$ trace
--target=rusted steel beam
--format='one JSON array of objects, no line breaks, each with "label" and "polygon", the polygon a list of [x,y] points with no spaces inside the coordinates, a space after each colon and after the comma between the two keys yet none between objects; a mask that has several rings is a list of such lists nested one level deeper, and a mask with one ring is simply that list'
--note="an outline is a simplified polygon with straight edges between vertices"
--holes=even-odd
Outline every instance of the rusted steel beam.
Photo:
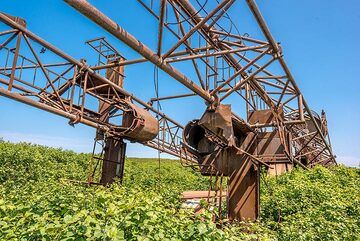
[{"label": "rusted steel beam", "polygon": [[89,3],[85,0],[64,0],[69,4],[81,13],[102,27],[114,36],[120,40],[154,64],[168,74],[191,90],[196,93],[205,100],[211,103],[214,99],[207,91],[203,89],[187,77],[158,56],[148,47],[142,43],[125,30],[120,26]]},{"label": "rusted steel beam", "polygon": [[125,156],[126,148],[126,143],[124,143],[122,139],[110,138],[106,138],[105,142],[104,155],[103,163],[102,168],[102,173],[100,183],[104,185],[110,184],[114,182],[116,177],[120,179],[120,182],[122,182],[124,171]]},{"label": "rusted steel beam", "polygon": [[153,102],[162,100],[166,100],[180,98],[195,96],[197,95],[194,93],[187,93],[189,94],[175,95],[162,97],[156,98],[151,98],[151,100],[149,101]]},{"label": "rusted steel beam", "polygon": [[91,69],[95,71],[98,70],[100,70],[110,68],[121,66],[131,65],[134,64],[146,62],[149,60],[143,58],[141,59],[128,60],[120,61],[116,62],[102,65],[96,66],[92,66]]},{"label": "rusted steel beam", "polygon": [[162,51],[163,33],[164,25],[165,15],[167,0],[160,0],[160,14],[159,19],[158,36],[157,54],[160,58],[161,56]]},{"label": "rusted steel beam", "polygon": [[11,33],[15,33],[18,31],[15,29],[11,29],[9,30],[5,30],[7,31],[0,32],[0,36],[6,35]]},{"label": "rusted steel beam", "polygon": [[13,58],[13,62],[11,70],[10,79],[8,87],[8,90],[11,91],[13,85],[15,72],[16,71],[16,67],[19,55],[21,39],[22,38],[22,34],[21,32],[17,34],[17,40],[15,49],[15,53]]},{"label": "rusted steel beam", "polygon": [[[46,111],[57,115],[62,116],[71,120],[74,121],[78,120],[78,116],[75,115],[70,113],[63,110],[58,109],[48,105],[35,101],[20,94],[11,92],[0,87],[0,95],[4,96],[11,99],[21,102]],[[109,128],[108,127],[84,118],[80,120],[80,122],[91,127],[103,130],[105,132],[109,130]]]},{"label": "rusted steel beam", "polygon": [[[21,69],[29,69],[40,68],[40,66],[35,64],[34,65],[18,66],[15,67],[16,70]],[[70,65],[72,64],[67,62],[66,63],[52,64],[43,64],[44,67],[56,67]],[[0,68],[0,72],[1,71],[11,70],[12,69],[12,65],[11,67],[8,67]]]},{"label": "rusted steel beam", "polygon": [[[210,57],[228,54],[240,52],[244,52],[246,51],[258,49],[262,49],[268,45],[260,45],[258,46],[253,46],[240,48],[236,49],[228,50],[217,51],[210,53],[201,54],[195,55],[185,56],[187,57],[174,58],[166,59],[166,61],[170,63],[172,62],[176,62],[181,61],[188,60],[205,57]],[[267,49],[263,52],[265,53],[261,55],[261,57],[267,53],[268,49]]]},{"label": "rusted steel beam", "polygon": [[265,41],[252,38],[251,38],[247,36],[237,35],[230,33],[220,31],[213,28],[209,30],[210,32],[222,35],[228,36],[234,38],[238,38],[236,39],[242,40],[259,44],[269,44],[269,43]]}]

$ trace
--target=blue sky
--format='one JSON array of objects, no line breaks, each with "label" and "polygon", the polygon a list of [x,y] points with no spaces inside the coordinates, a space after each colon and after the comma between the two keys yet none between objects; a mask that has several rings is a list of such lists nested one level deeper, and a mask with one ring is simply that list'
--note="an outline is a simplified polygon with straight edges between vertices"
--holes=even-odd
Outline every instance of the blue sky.
[{"label": "blue sky", "polygon": [[[346,4],[341,0],[305,0],[301,1],[275,0],[258,0],[257,2],[276,40],[281,42],[286,60],[309,105],[316,111],[326,110],[334,152],[338,157],[338,161],[349,165],[358,166],[360,161],[360,93],[360,84],[358,72],[360,64],[360,52],[357,47],[360,40],[360,2],[356,0],[347,0]],[[1,2],[0,11],[25,18],[31,31],[78,59],[91,56],[84,42],[94,37],[105,36],[128,58],[137,57],[134,53],[60,0],[37,0],[31,1],[14,0]],[[78,124],[75,128],[67,125],[67,120],[4,98],[0,96],[0,137],[12,141],[25,141],[70,149],[80,152],[87,152],[91,150],[95,130]],[[121,24],[131,33],[151,47],[155,45],[155,38],[157,31],[157,23],[139,7],[136,0],[111,0],[96,0],[90,2]],[[127,69],[126,88],[146,100],[150,91],[153,96],[153,78],[151,73],[153,66],[145,63],[142,70],[131,68]],[[169,107],[167,113],[182,123],[200,115],[203,110],[203,103],[195,98],[188,98],[183,104],[173,108],[172,102],[166,103]],[[251,32],[256,28],[255,21],[246,15],[247,9],[241,9],[244,5],[235,6],[233,12],[239,10],[234,20],[242,32]],[[127,156],[156,156],[157,152],[132,143],[128,148]],[[185,88],[179,85],[168,84],[160,86],[160,93],[185,93]],[[160,73],[161,81],[169,80],[169,76]]]}]

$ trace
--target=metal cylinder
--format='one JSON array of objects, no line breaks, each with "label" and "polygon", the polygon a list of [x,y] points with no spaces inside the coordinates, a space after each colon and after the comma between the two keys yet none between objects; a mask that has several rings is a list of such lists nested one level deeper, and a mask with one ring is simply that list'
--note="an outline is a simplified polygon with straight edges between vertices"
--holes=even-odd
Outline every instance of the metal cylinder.
[{"label": "metal cylinder", "polygon": [[159,124],[156,118],[151,115],[148,111],[131,103],[127,103],[131,109],[131,111],[125,111],[123,117],[122,122],[122,126],[129,129],[124,133],[124,136],[132,141],[143,142],[151,141],[153,139],[158,135],[159,131]]}]

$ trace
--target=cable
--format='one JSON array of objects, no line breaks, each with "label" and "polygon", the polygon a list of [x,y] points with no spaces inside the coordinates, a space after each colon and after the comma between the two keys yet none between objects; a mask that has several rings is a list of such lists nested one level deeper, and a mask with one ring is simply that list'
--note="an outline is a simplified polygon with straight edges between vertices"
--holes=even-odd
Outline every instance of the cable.
[{"label": "cable", "polygon": [[[180,15],[185,19],[179,22],[178,21],[176,22],[167,22],[167,25],[178,25],[184,22],[187,22],[202,11],[202,10],[206,11],[204,9],[208,2],[208,0],[204,0],[206,1],[202,4],[201,4],[197,1],[198,5],[199,3],[200,8],[198,11],[186,19],[181,13]],[[178,13],[180,12],[176,9],[176,10]]]},{"label": "cable", "polygon": [[[159,71],[157,66],[154,66],[154,86],[155,94],[157,101],[157,111],[156,118],[158,121],[159,124],[160,117],[159,113],[162,108],[161,107],[160,101],[159,98],[159,82],[158,73]],[[158,180],[160,184],[161,174],[161,153],[159,147],[160,149],[160,141],[158,136],[157,140],[158,152]]]}]

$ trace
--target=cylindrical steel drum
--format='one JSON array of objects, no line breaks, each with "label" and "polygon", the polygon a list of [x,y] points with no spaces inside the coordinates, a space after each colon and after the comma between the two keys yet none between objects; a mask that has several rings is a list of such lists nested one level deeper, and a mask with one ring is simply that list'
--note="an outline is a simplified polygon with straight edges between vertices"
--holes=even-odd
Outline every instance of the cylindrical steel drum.
[{"label": "cylindrical steel drum", "polygon": [[130,103],[126,103],[131,107],[132,111],[125,111],[123,116],[122,123],[123,127],[128,128],[128,129],[124,134],[125,137],[133,141],[141,142],[145,142],[150,141],[158,135],[159,131],[159,124],[156,118],[151,115],[148,111],[129,102]]}]

